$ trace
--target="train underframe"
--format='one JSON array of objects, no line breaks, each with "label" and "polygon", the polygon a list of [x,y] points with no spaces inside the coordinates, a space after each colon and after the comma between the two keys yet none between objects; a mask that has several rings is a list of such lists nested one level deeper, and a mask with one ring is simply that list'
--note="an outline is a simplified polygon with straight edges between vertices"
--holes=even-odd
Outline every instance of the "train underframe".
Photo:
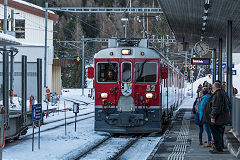
[{"label": "train underframe", "polygon": [[162,108],[158,106],[144,107],[139,107],[134,110],[136,111],[124,111],[122,112],[118,111],[117,107],[115,108],[114,106],[110,108],[104,108],[101,106],[97,106],[95,109],[95,131],[103,131],[113,133],[120,133],[124,134],[135,133],[142,133],[161,132],[162,130]]}]

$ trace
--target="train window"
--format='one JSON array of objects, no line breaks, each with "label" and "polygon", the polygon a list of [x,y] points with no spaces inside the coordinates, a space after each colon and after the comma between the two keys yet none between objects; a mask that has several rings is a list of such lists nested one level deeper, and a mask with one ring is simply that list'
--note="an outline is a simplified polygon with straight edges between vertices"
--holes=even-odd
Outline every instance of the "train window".
[{"label": "train window", "polygon": [[118,78],[118,63],[110,62],[112,63],[97,63],[97,81],[100,82],[117,82]]},{"label": "train window", "polygon": [[131,82],[132,78],[131,71],[132,70],[131,63],[122,63],[122,82]]},{"label": "train window", "polygon": [[135,66],[135,81],[138,82],[142,83],[147,82],[156,82],[157,80],[157,63],[148,63],[144,62],[142,63],[136,63]]}]

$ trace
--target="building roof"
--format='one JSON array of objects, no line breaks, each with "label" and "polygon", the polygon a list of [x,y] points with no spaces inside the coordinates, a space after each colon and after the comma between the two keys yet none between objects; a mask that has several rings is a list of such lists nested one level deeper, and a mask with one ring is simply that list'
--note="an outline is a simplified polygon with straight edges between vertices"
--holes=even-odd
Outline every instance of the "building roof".
[{"label": "building roof", "polygon": [[14,37],[13,36],[2,33],[0,33],[0,46],[9,45],[20,45],[21,43]]},{"label": "building roof", "polygon": [[[178,42],[183,42],[183,40],[190,43],[190,46],[193,46],[196,42],[200,41],[200,37],[202,32],[203,24],[204,11],[205,7],[204,5],[206,1],[204,0],[159,0],[162,8],[167,18],[169,24],[174,33],[176,38]],[[239,0],[209,0],[210,4],[208,9],[207,18],[203,41],[207,42],[209,44],[210,48],[214,48],[218,49],[219,42],[219,38],[223,38],[223,49],[225,49],[225,45],[227,26],[228,20],[232,20],[233,46],[233,52],[240,52],[240,17],[239,19],[240,14],[239,10],[240,2]]]},{"label": "building roof", "polygon": [[[31,14],[45,18],[45,9],[41,7],[25,1],[21,0],[8,0],[8,5],[9,7],[17,9]],[[50,20],[57,21],[59,17],[58,15],[51,11],[48,12],[48,17]],[[4,4],[4,0],[0,0],[0,4]]]}]

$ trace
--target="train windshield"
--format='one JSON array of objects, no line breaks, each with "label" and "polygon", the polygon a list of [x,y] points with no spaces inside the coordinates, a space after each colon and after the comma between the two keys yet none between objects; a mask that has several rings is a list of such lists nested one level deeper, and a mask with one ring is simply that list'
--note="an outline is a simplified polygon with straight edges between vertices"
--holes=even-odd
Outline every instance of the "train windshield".
[{"label": "train windshield", "polygon": [[118,63],[112,62],[108,62],[110,63],[98,63],[97,66],[97,81],[100,82],[117,82],[118,78]]},{"label": "train windshield", "polygon": [[157,82],[157,63],[148,63],[144,62],[142,63],[136,63],[135,66],[135,81],[141,83],[153,82]]},{"label": "train windshield", "polygon": [[122,82],[131,82],[132,78],[131,70],[132,68],[131,63],[127,63],[129,62],[125,63],[122,63]]}]

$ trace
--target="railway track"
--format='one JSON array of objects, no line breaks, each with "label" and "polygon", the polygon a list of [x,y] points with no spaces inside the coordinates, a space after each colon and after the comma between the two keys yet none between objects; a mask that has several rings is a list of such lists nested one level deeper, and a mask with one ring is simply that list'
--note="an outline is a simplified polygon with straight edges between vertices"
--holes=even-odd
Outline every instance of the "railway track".
[{"label": "railway track", "polygon": [[[11,143],[6,143],[6,147],[9,147],[14,145],[25,141],[32,138],[32,133],[29,133],[29,134],[22,136],[20,139],[14,140],[13,139],[8,141],[9,142]],[[43,129],[41,129],[41,134],[45,132],[49,131],[65,126],[65,123],[63,123],[49,128]],[[82,119],[77,119],[76,123],[77,122],[85,120],[92,118],[94,118],[94,115],[95,114],[91,113],[89,114],[94,114],[92,115],[86,117],[80,118]],[[69,125],[75,123],[75,120],[73,120],[71,121],[66,123],[66,125]],[[36,129],[35,134],[38,134],[38,130],[37,131]],[[57,123],[56,121],[55,123]],[[43,126],[45,126],[44,124]]]},{"label": "railway track", "polygon": [[[45,125],[49,124],[54,123],[65,120],[65,118],[61,118],[63,119],[54,120],[49,122],[45,122],[41,125]],[[90,112],[82,114],[77,115],[77,117],[80,117],[91,114],[91,113],[95,113],[94,112],[95,111]],[[67,120],[70,119],[75,118],[75,116],[71,116],[66,118]]]},{"label": "railway track", "polygon": [[[97,143],[97,144],[90,148],[86,151],[80,154],[75,158],[76,160],[83,159],[91,159],[96,155],[101,154],[101,151],[106,151],[106,154],[102,155],[101,159],[110,159],[117,160],[122,155],[132,146],[140,139],[144,136],[142,135],[138,136],[126,136],[117,138],[115,137],[111,137],[109,136],[105,138],[101,141]],[[107,150],[105,149],[108,148],[112,150]]]},{"label": "railway track", "polygon": [[[92,118],[94,117],[94,113],[95,112],[91,112],[91,113],[78,116],[81,117],[85,115],[93,114],[93,115],[90,115],[90,116],[79,119],[77,119],[76,123],[77,122]],[[53,127],[41,130],[41,133],[51,130],[53,130],[63,126],[65,126],[65,125],[65,123],[59,125]],[[66,124],[67,125],[75,123],[75,121],[76,120],[72,120],[74,121],[68,122]],[[74,119],[74,118],[73,116],[72,118],[68,118],[70,119]],[[59,121],[57,121],[53,123],[59,122]],[[61,120],[60,121],[65,121],[63,120],[65,119]],[[36,134],[39,132],[34,133]]]},{"label": "railway track", "polygon": [[[44,129],[41,129],[41,133],[52,130],[56,129],[60,127],[65,126],[65,123],[64,124],[65,118],[61,118],[61,119],[54,120],[47,122],[43,123],[42,126],[44,127],[50,124],[58,123],[62,121],[62,123],[60,124],[56,124],[55,126]],[[93,111],[86,113],[77,115],[77,120],[76,122],[82,121],[88,119],[93,118],[94,116],[94,111]],[[75,123],[75,116],[69,116],[71,117],[67,117],[66,120],[72,120],[68,122],[66,124],[67,125]],[[53,112],[62,111],[60,112],[71,111],[72,108],[65,108],[67,109],[57,110],[51,111]],[[28,134],[24,136],[23,136],[21,140],[22,141],[26,140],[24,139],[28,139],[28,137],[32,135]],[[14,137],[9,139],[9,142],[13,142],[13,141],[17,140],[16,137]],[[79,104],[84,101],[81,101],[77,102],[77,101],[76,99],[75,103],[79,103]],[[83,110],[87,108],[81,108],[78,110]],[[46,110],[45,112],[43,110],[43,114],[45,114]],[[37,132],[39,131],[35,132],[35,134],[39,133]],[[30,125],[29,128],[32,128]],[[88,104],[90,103],[86,103],[84,104]],[[88,117],[85,117],[83,116],[87,116]],[[79,118],[82,117],[83,117],[85,118]],[[91,116],[88,116],[89,114]]]},{"label": "railway track", "polygon": [[[77,99],[69,98],[69,97],[68,98],[63,98],[65,100],[71,102],[80,104],[81,106],[83,104],[86,105],[86,106],[89,105],[90,103],[84,101],[78,100]],[[81,103],[82,103],[82,104]]]}]

